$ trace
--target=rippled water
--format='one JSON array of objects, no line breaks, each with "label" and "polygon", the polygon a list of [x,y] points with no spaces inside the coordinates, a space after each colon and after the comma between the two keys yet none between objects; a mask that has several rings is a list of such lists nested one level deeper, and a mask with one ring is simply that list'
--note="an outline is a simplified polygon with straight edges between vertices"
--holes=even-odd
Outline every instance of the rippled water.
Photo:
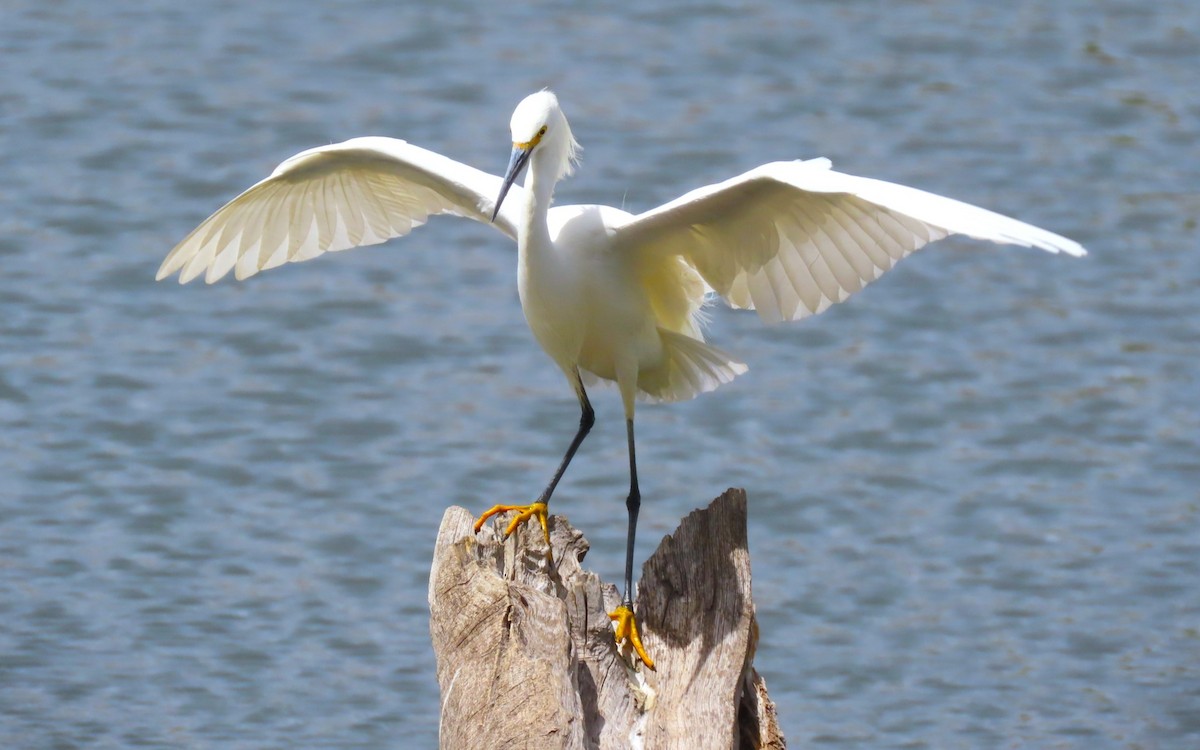
[{"label": "rippled water", "polygon": [[[768,160],[828,155],[839,167],[978,202],[1083,241],[1093,253],[1085,261],[951,240],[924,251],[848,303],[795,326],[764,328],[753,315],[714,309],[713,338],[753,366],[747,377],[696,402],[639,412],[644,557],[681,516],[733,484],[749,489],[755,593],[764,638],[757,657],[794,746],[1184,748],[1200,745],[1200,413],[1197,396],[1200,6],[1188,2],[770,3],[750,9],[651,1],[626,14],[563,3],[437,3],[21,2],[0,7],[0,747],[432,747],[438,702],[423,596],[431,547],[443,506],[527,499],[543,484],[575,426],[574,398],[525,328],[516,298],[513,249],[486,228],[442,219],[401,241],[210,287],[152,283],[168,248],[217,206],[298,149],[368,133],[400,136],[496,172],[506,163],[508,113],[521,96],[545,84],[556,88],[587,152],[559,199],[644,208]],[[590,564],[613,580],[622,569],[624,434],[616,397],[595,393],[599,422],[555,500],[594,543]]]}]

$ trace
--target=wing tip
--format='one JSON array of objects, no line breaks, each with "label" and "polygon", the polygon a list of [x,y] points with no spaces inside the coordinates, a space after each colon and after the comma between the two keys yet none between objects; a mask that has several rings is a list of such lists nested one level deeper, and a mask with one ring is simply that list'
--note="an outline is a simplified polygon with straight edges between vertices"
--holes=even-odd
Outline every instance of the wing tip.
[{"label": "wing tip", "polygon": [[1055,254],[1063,253],[1072,257],[1084,257],[1088,255],[1088,251],[1079,243],[1066,237],[1041,230],[1048,236],[1042,238],[1029,241],[1029,246]]}]

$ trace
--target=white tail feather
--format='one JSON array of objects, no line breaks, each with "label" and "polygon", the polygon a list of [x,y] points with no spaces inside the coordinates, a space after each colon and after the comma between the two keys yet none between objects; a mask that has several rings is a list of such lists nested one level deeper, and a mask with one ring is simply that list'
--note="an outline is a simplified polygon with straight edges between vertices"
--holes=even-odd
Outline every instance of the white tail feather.
[{"label": "white tail feather", "polygon": [[749,369],[745,364],[737,361],[725,352],[702,341],[660,328],[659,332],[666,356],[662,367],[642,373],[639,378],[639,388],[642,394],[653,400],[668,402],[688,400],[731,381]]}]

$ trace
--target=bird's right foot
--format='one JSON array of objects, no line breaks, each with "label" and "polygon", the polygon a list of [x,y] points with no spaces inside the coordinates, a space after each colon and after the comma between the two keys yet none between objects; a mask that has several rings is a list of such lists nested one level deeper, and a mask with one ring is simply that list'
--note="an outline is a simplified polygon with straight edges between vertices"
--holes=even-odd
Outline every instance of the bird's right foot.
[{"label": "bird's right foot", "polygon": [[528,505],[509,505],[497,504],[481,515],[474,525],[474,530],[477,534],[488,519],[494,515],[514,511],[520,511],[509,523],[504,532],[504,538],[507,539],[517,528],[521,524],[526,522],[535,517],[540,524],[547,547],[547,558],[552,561],[552,551],[548,526],[548,520],[547,503],[539,501]]}]

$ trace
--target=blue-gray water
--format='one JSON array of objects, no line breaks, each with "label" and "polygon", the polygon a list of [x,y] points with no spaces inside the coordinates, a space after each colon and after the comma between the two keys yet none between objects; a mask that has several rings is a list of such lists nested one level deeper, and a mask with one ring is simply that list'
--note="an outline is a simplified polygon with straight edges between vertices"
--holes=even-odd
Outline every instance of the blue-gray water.
[{"label": "blue-gray water", "polygon": [[[792,746],[872,748],[1192,748],[1200,746],[1200,332],[1200,4],[1181,0],[880,3],[778,2],[747,9],[653,1],[630,13],[577,9],[582,3],[217,2],[4,0],[0,18],[0,746],[7,748],[385,748],[435,745],[438,701],[424,599],[428,561],[443,506],[528,500],[542,486],[574,429],[574,397],[526,330],[516,297],[514,249],[488,228],[442,218],[401,240],[210,287],[151,281],[166,250],[215,208],[297,150],[362,134],[396,135],[496,172],[507,162],[509,111],[526,92],[555,87],[586,150],[579,174],[559,189],[560,202],[606,202],[638,210],[769,160],[829,155],[838,167],[977,202],[1083,241],[1093,253],[1085,260],[949,240],[923,251],[847,303],[797,325],[766,328],[751,314],[715,309],[712,338],[750,363],[751,373],[696,402],[639,411],[643,559],[680,516],[734,484],[749,489],[755,597],[764,637],[757,656]],[[621,575],[626,446],[616,397],[595,392],[599,421],[554,501],[594,542],[589,563],[611,580]]]}]

